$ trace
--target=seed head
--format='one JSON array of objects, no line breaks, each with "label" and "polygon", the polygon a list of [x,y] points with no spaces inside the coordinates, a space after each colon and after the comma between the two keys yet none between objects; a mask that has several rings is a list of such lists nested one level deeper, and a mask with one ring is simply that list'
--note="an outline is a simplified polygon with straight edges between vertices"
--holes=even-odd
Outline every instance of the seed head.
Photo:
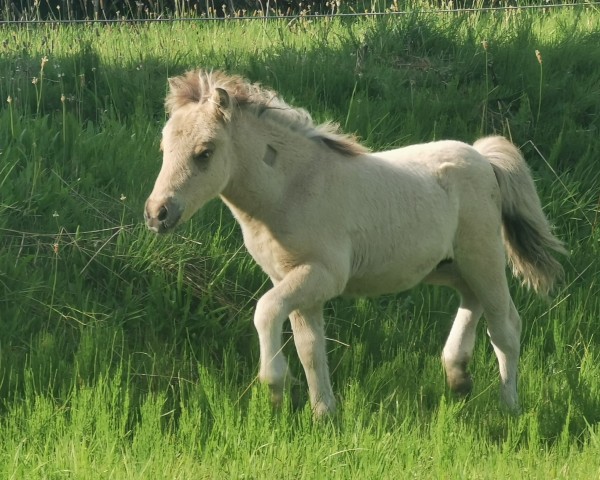
[{"label": "seed head", "polygon": [[540,65],[542,65],[542,56],[540,51],[536,49],[535,52],[537,60]]},{"label": "seed head", "polygon": [[482,43],[483,48],[486,52],[488,50],[489,46],[489,45],[487,40],[483,40]]}]

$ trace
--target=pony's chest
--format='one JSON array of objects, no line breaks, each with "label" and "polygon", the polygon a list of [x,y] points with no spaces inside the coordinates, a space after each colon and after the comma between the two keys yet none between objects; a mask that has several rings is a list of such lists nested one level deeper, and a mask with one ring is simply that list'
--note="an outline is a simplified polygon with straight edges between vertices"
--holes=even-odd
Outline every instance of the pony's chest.
[{"label": "pony's chest", "polygon": [[271,279],[278,281],[282,279],[285,275],[297,262],[296,256],[291,250],[289,246],[284,246],[281,239],[263,225],[257,224],[242,224],[242,231],[246,248],[255,261]]}]

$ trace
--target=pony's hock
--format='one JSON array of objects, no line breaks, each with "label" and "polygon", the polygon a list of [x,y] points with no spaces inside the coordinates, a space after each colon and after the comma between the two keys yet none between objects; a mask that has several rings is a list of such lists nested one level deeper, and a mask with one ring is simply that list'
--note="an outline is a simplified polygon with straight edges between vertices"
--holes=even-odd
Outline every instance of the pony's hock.
[{"label": "pony's hock", "polygon": [[327,367],[323,315],[323,303],[340,294],[375,295],[406,290],[422,282],[453,287],[462,299],[441,356],[450,388],[464,394],[471,390],[472,382],[467,367],[473,353],[477,322],[485,314],[488,331],[499,365],[501,401],[511,410],[518,411],[517,370],[520,351],[521,320],[510,296],[505,271],[507,257],[514,273],[538,293],[547,294],[563,270],[551,253],[566,253],[561,242],[552,235],[529,171],[518,149],[503,137],[482,138],[472,146],[457,141],[441,141],[372,153],[331,124],[316,126],[307,111],[289,106],[275,92],[221,72],[195,71],[170,79],[166,107],[170,117],[162,133],[163,164],[145,208],[147,227],[156,232],[167,232],[188,219],[210,199],[220,196],[240,224],[248,251],[271,279],[274,287],[258,300],[254,318],[259,338],[261,359],[259,378],[270,386],[272,401],[281,402],[285,387],[292,379],[282,348],[282,327],[286,317],[290,319],[297,351],[306,375],[312,408],[317,416],[334,411],[336,405]]}]

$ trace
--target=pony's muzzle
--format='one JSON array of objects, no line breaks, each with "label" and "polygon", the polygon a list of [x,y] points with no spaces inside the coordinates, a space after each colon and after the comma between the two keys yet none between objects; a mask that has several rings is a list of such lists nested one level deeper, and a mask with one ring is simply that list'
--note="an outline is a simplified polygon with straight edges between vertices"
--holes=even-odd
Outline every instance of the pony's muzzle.
[{"label": "pony's muzzle", "polygon": [[171,198],[161,201],[155,201],[149,198],[146,202],[144,213],[146,224],[149,229],[156,233],[164,233],[174,228],[178,223],[181,217],[182,210]]}]

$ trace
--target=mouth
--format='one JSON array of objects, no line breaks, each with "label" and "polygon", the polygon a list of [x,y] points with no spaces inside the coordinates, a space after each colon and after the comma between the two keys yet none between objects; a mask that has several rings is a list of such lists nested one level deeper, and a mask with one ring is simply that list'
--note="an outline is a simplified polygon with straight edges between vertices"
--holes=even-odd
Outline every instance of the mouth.
[{"label": "mouth", "polygon": [[146,225],[148,229],[154,233],[159,234],[165,234],[169,232],[175,228],[166,222],[159,222],[152,220],[146,220]]}]

